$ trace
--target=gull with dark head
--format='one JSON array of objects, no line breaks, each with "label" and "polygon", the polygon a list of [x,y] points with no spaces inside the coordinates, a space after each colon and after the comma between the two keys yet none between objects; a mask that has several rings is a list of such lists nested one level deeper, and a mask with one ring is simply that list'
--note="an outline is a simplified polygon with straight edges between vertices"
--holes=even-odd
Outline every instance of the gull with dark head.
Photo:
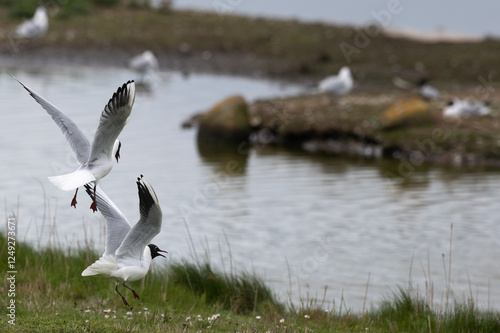
[{"label": "gull with dark head", "polygon": [[[61,129],[75,154],[80,166],[77,170],[71,173],[47,178],[56,186],[65,191],[77,189],[70,205],[76,208],[78,188],[90,182],[96,184],[112,170],[114,157],[118,163],[121,143],[117,138],[123,129],[129,118],[135,98],[135,86],[134,81],[128,81],[118,88],[104,108],[101,114],[99,124],[91,144],[74,122],[55,106],[40,96],[14,77],[47,112]],[[94,198],[91,208],[94,212],[98,209]]]},{"label": "gull with dark head", "polygon": [[439,92],[436,88],[429,84],[430,79],[426,78],[421,78],[417,83],[418,90],[418,94],[423,98],[427,100],[438,100],[440,96]]},{"label": "gull with dark head", "polygon": [[443,109],[443,116],[450,118],[457,118],[461,117],[465,118],[472,117],[484,116],[490,114],[491,111],[489,106],[490,102],[488,101],[482,101],[472,102],[474,101],[461,100],[457,98],[453,98],[452,100],[448,101],[447,105]]},{"label": "gull with dark head", "polygon": [[141,176],[137,181],[139,198],[140,220],[132,227],[125,216],[109,198],[99,186],[93,192],[89,184],[85,185],[87,193],[91,196],[96,193],[97,208],[104,215],[106,222],[106,236],[105,251],[102,257],[82,272],[82,276],[103,275],[116,281],[115,289],[122,299],[125,305],[130,305],[118,289],[120,281],[124,287],[132,291],[134,298],[140,299],[135,290],[126,285],[126,282],[140,280],[146,275],[153,259],[158,256],[166,257],[162,253],[167,253],[149,242],[161,231],[162,219],[162,212],[156,195],[151,185]]},{"label": "gull with dark head", "polygon": [[429,101],[432,100],[437,100],[440,98],[440,94],[438,90],[433,86],[429,83],[430,79],[426,77],[421,78],[415,82],[408,81],[396,76],[392,80],[395,86],[401,89],[406,90],[412,90],[416,88],[418,95],[422,98]]}]

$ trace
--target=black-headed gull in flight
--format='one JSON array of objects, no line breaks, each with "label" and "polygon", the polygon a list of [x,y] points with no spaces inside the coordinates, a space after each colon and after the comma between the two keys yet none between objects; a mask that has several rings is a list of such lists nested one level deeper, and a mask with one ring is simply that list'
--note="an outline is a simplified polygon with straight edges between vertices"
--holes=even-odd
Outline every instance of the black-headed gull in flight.
[{"label": "black-headed gull in flight", "polygon": [[483,116],[489,114],[491,111],[489,107],[490,102],[474,102],[462,100],[455,98],[448,102],[446,106],[443,110],[443,116],[448,117],[466,117]]},{"label": "black-headed gull in flight", "polygon": [[48,16],[46,8],[43,6],[39,6],[36,11],[33,17],[29,20],[25,21],[17,27],[15,33],[15,37],[22,38],[35,38],[41,36],[45,34],[48,28]]},{"label": "black-headed gull in flight", "polygon": [[[98,260],[83,271],[81,276],[103,275],[116,281],[115,290],[122,298],[125,305],[129,306],[128,302],[118,290],[119,282],[126,288],[132,291],[134,298],[139,299],[137,293],[124,283],[142,279],[147,273],[153,259],[158,256],[166,257],[160,253],[168,253],[149,243],[160,231],[162,223],[162,212],[156,195],[151,185],[141,176],[137,181],[139,197],[140,219],[132,228],[126,217],[99,187],[95,190],[98,209],[106,219],[106,235],[105,252]],[[86,183],[85,187],[88,194],[92,197],[93,193],[90,185]]]},{"label": "black-headed gull in flight", "polygon": [[[77,189],[70,205],[76,208],[78,188],[90,182],[96,184],[112,170],[114,157],[118,163],[121,144],[117,138],[127,122],[130,115],[135,98],[135,86],[134,81],[128,81],[118,88],[101,113],[99,124],[91,144],[75,123],[56,107],[36,93],[14,77],[47,112],[60,128],[68,141],[75,154],[80,166],[76,171],[64,175],[48,177],[49,181],[64,191],[69,191]],[[94,200],[90,208],[95,212],[97,208]]]},{"label": "black-headed gull in flight", "polygon": [[354,83],[350,68],[347,66],[343,66],[339,71],[338,75],[330,76],[326,78],[319,82],[318,87],[319,91],[330,94],[335,96],[338,95],[343,95],[348,93],[352,90]]}]

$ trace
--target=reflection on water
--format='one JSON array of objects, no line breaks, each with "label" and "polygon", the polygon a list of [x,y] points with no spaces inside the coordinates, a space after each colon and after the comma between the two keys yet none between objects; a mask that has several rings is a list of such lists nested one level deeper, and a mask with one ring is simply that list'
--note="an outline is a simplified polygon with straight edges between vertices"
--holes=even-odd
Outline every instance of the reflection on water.
[{"label": "reflection on water", "polygon": [[[299,294],[322,297],[327,285],[326,302],[339,305],[342,296],[348,307],[361,311],[369,275],[367,304],[376,303],[398,285],[407,285],[409,277],[424,290],[429,274],[434,284],[435,301],[439,304],[444,284],[443,254],[447,263],[450,245],[450,227],[453,223],[451,285],[457,296],[468,295],[471,286],[480,307],[500,297],[500,274],[497,263],[500,253],[499,238],[500,230],[499,217],[500,178],[498,169],[472,171],[424,166],[405,171],[399,161],[371,160],[288,151],[268,146],[257,146],[242,154],[237,151],[206,146],[196,141],[195,130],[181,130],[180,124],[195,111],[205,109],[228,95],[241,92],[247,99],[297,92],[301,87],[282,87],[271,82],[232,77],[197,75],[184,78],[178,73],[162,74],[160,82],[147,94],[138,94],[130,120],[119,138],[123,143],[120,162],[101,183],[107,194],[132,222],[139,217],[135,179],[142,172],[154,186],[164,212],[163,230],[154,241],[161,248],[168,250],[173,261],[192,256],[187,227],[190,231],[198,256],[208,253],[214,264],[221,267],[232,259],[236,270],[254,271],[265,278],[285,300],[290,295],[297,302]],[[76,162],[68,145],[52,120],[4,70],[0,72],[0,149],[2,161],[0,177],[5,212],[15,210],[19,196],[19,236],[33,242],[48,239],[47,225],[54,223],[58,228],[54,237],[62,244],[83,243],[87,237],[94,239],[98,248],[102,248],[102,218],[88,209],[91,201],[83,195],[76,210],[68,206],[73,193],[59,191],[47,181],[47,176],[74,169]],[[8,70],[67,113],[90,138],[97,125],[99,112],[119,85],[131,78],[132,73],[126,70],[82,68],[50,68],[34,74],[14,69]],[[406,178],[401,182],[390,181],[387,175],[402,177],[401,170]]]},{"label": "reflection on water", "polygon": [[243,174],[246,168],[249,155],[249,149],[240,149],[238,143],[234,144],[229,144],[222,142],[208,142],[198,139],[197,142],[197,146],[199,154],[203,162],[213,167],[216,172],[226,172],[231,175]]}]

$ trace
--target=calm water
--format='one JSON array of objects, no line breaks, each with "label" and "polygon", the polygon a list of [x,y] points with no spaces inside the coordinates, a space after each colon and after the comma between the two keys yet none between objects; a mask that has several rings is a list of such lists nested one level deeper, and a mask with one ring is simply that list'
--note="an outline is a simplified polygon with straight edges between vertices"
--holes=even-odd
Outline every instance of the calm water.
[{"label": "calm water", "polygon": [[[142,172],[154,186],[164,212],[163,232],[154,239],[157,245],[168,250],[172,261],[208,255],[215,265],[229,269],[231,256],[235,270],[256,271],[285,299],[291,294],[293,301],[308,294],[322,298],[324,286],[328,286],[325,309],[339,303],[342,295],[347,306],[357,311],[362,309],[366,285],[369,276],[367,304],[376,304],[394,288],[408,283],[413,258],[412,280],[422,290],[429,272],[435,287],[435,301],[439,304],[445,278],[442,258],[448,263],[451,224],[453,224],[453,244],[451,278],[452,289],[460,298],[471,293],[481,306],[498,306],[500,298],[500,225],[500,170],[470,172],[439,168],[416,169],[406,183],[393,186],[382,177],[387,171],[396,172],[398,163],[309,155],[267,147],[252,150],[248,156],[199,152],[193,130],[181,130],[180,124],[186,117],[233,93],[241,93],[249,99],[294,93],[302,88],[243,78],[203,75],[184,77],[177,73],[163,74],[150,94],[138,94],[130,121],[121,134],[122,160],[100,184],[133,224],[138,218],[138,202],[135,178]],[[63,245],[81,243],[90,238],[102,249],[101,215],[89,212],[90,199],[80,193],[77,210],[69,206],[73,193],[57,190],[45,177],[75,169],[76,163],[68,145],[52,120],[7,73],[7,68],[0,69],[0,139],[1,155],[0,188],[5,212],[16,210],[19,201],[19,239],[26,239],[34,243],[58,240]],[[134,75],[126,70],[94,68],[69,69],[55,67],[29,73],[12,67],[8,70],[67,113],[90,137],[95,129],[100,111],[117,87]],[[227,175],[228,160],[242,168],[240,173]],[[188,229],[192,237],[195,253],[189,243]],[[51,233],[50,225],[56,225],[56,233]]]}]

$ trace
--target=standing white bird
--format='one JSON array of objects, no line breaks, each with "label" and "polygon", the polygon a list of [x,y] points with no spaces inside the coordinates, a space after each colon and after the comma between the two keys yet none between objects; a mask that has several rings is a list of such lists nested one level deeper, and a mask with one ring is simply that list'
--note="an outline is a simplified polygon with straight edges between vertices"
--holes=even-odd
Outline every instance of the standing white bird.
[{"label": "standing white bird", "polygon": [[29,20],[24,21],[22,24],[17,27],[15,33],[15,37],[22,38],[35,38],[41,36],[45,34],[48,28],[48,16],[46,8],[43,6],[39,6],[36,11],[33,17]]},{"label": "standing white bird", "polygon": [[422,78],[417,82],[418,92],[421,97],[428,100],[438,100],[440,95],[439,92],[436,88],[429,84],[429,79],[427,78]]},{"label": "standing white bird", "polygon": [[[128,302],[118,290],[118,285],[121,281],[123,286],[132,291],[134,298],[139,299],[138,293],[124,283],[131,281],[135,281],[143,278],[147,273],[153,259],[158,256],[166,257],[159,252],[168,253],[149,243],[160,231],[162,223],[162,212],[156,195],[151,185],[141,176],[137,181],[139,197],[140,219],[132,228],[126,217],[99,187],[96,192],[94,184],[94,193],[97,193],[96,199],[98,208],[105,218],[106,222],[106,235],[105,252],[98,260],[83,271],[81,276],[103,275],[116,281],[115,290],[122,298],[125,305],[129,306]],[[92,197],[92,189],[88,183],[85,187],[88,194]]]},{"label": "standing white bird", "polygon": [[461,100],[454,98],[448,102],[446,107],[443,110],[443,116],[448,117],[465,117],[482,116],[486,115],[490,113],[489,102],[473,102]]},{"label": "standing white bird", "polygon": [[318,87],[319,91],[335,96],[338,95],[343,95],[348,93],[352,90],[354,82],[349,66],[344,66],[339,71],[338,75],[330,76],[320,81]]},{"label": "standing white bird", "polygon": [[[64,191],[77,189],[70,205],[76,208],[78,188],[90,182],[96,184],[112,170],[114,157],[118,163],[121,143],[117,138],[123,129],[129,118],[135,98],[135,86],[134,81],[129,81],[118,88],[102,111],[98,127],[91,145],[85,136],[72,120],[56,107],[36,93],[14,77],[47,112],[61,129],[75,154],[80,166],[76,171],[64,175],[48,177],[49,181]],[[97,209],[95,199],[90,207],[95,213]]]},{"label": "standing white bird", "polygon": [[416,88],[419,96],[427,100],[435,100],[439,99],[440,95],[439,91],[436,88],[429,84],[430,79],[426,78],[422,78],[415,82],[411,82],[403,79],[399,77],[394,77],[392,80],[393,82],[398,88],[406,90],[411,90]]},{"label": "standing white bird", "polygon": [[147,50],[142,53],[130,59],[127,65],[132,69],[138,72],[141,76],[141,81],[145,80],[144,79],[145,75],[149,74],[154,75],[155,72],[159,70],[159,64],[157,59],[151,50]]}]

